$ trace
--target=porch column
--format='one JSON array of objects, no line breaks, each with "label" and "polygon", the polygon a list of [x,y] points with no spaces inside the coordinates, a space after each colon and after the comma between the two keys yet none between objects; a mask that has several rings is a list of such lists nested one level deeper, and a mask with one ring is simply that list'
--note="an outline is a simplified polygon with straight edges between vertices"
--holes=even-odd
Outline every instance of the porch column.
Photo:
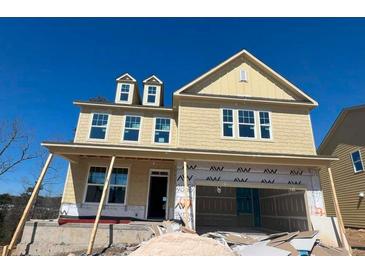
[{"label": "porch column", "polygon": [[16,244],[21,232],[22,232],[24,225],[29,216],[30,211],[34,203],[37,198],[42,182],[53,157],[53,153],[50,153],[42,169],[39,177],[33,189],[32,193],[28,202],[25,208],[21,218],[15,231],[9,245],[3,253],[5,256],[10,255],[12,251]]},{"label": "porch column", "polygon": [[340,236],[343,247],[344,247],[348,250],[350,255],[352,254],[351,248],[348,243],[345,234],[345,229],[338,201],[336,191],[332,174],[331,167],[328,167],[328,171],[329,175],[331,189],[333,194],[333,199],[336,215],[338,222],[340,230]]},{"label": "porch column", "polygon": [[184,221],[186,226],[189,227],[190,227],[189,218],[189,214],[188,210],[191,205],[190,197],[188,187],[187,169],[187,163],[188,162],[184,161],[184,182],[184,194],[185,198],[184,207]]},{"label": "porch column", "polygon": [[110,179],[112,172],[116,156],[112,156],[111,162],[110,163],[105,181],[101,198],[99,204],[98,209],[93,228],[90,238],[87,253],[89,256],[92,252],[95,239],[98,226],[102,210],[105,204],[107,193],[109,189]]}]

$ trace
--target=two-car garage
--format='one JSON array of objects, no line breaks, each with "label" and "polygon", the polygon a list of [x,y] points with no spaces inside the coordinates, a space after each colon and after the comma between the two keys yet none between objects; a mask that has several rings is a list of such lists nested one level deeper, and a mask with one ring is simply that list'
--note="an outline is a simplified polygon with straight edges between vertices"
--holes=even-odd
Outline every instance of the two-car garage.
[{"label": "two-car garage", "polygon": [[289,188],[287,189],[263,188],[236,187],[226,186],[222,187],[218,186],[196,185],[196,207],[195,211],[197,231],[221,230],[240,231],[247,228],[262,229],[267,229],[277,231],[287,231],[308,230],[309,226],[308,221],[308,213],[305,196],[305,190]]}]

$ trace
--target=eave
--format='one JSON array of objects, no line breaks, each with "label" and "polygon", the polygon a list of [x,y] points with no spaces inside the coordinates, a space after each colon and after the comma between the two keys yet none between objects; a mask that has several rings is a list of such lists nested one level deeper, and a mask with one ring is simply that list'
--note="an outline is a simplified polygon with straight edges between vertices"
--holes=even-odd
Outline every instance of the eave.
[{"label": "eave", "polygon": [[146,110],[159,111],[170,112],[175,111],[171,108],[157,107],[146,106],[140,105],[128,105],[112,103],[105,103],[93,102],[76,100],[72,103],[77,106],[82,106],[103,107],[121,109],[129,109]]},{"label": "eave", "polygon": [[299,106],[307,108],[311,110],[317,106],[312,103],[303,101],[285,100],[274,99],[253,97],[243,96],[234,96],[214,95],[210,95],[206,94],[202,95],[192,94],[185,94],[179,93],[181,94],[174,94],[174,98],[178,99],[182,98],[194,100],[204,100],[208,101],[209,100],[213,101],[230,102],[251,103],[275,105],[290,106]]},{"label": "eave", "polygon": [[141,146],[98,144],[77,143],[43,142],[41,145],[47,148],[50,152],[65,158],[71,161],[76,161],[77,157],[82,155],[87,156],[102,156],[109,157],[113,155],[119,157],[146,158],[153,159],[199,161],[234,162],[239,162],[255,164],[286,165],[295,166],[320,167],[327,166],[333,161],[338,160],[337,158],[330,156],[306,155],[278,154],[238,152],[233,151],[213,150],[182,149],[180,148],[165,148]]}]

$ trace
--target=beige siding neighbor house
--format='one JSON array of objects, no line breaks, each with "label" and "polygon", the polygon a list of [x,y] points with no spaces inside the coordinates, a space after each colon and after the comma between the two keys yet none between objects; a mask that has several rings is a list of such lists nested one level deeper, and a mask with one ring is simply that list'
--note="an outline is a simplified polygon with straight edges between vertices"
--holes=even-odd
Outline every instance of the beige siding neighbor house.
[{"label": "beige siding neighbor house", "polygon": [[[364,126],[365,120],[365,105],[344,108],[338,117],[327,134],[317,152],[336,156],[339,160],[330,164],[332,170],[334,183],[340,209],[345,226],[357,228],[365,228],[365,174],[364,170],[365,148],[365,130]],[[333,196],[327,171],[322,169],[320,172],[320,176],[323,189],[326,209],[329,216],[335,216],[335,211],[333,201]]]},{"label": "beige siding neighbor house", "polygon": [[164,83],[154,75],[143,81],[143,98],[139,96],[137,80],[127,73],[116,79],[115,103],[74,101],[80,112],[74,142],[42,142],[51,153],[69,160],[69,166],[62,201],[59,220],[63,222],[93,220],[96,214],[108,168],[112,157],[117,157],[112,169],[110,184],[102,217],[105,222],[112,221],[151,220],[174,219],[181,220],[196,229],[255,227],[287,231],[311,229],[310,216],[326,216],[318,172],[321,167],[328,166],[334,157],[317,155],[313,137],[310,113],[318,103],[249,53],[243,50],[173,93],[172,108],[163,106]]}]

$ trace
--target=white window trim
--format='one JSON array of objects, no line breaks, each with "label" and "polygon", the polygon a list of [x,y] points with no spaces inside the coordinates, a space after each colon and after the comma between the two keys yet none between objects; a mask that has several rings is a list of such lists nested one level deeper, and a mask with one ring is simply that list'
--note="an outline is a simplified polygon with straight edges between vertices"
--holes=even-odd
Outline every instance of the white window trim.
[{"label": "white window trim", "polygon": [[[147,88],[147,92],[146,97],[147,95],[146,102],[148,104],[155,105],[157,100],[158,87],[154,85],[148,85]],[[150,94],[155,97],[155,101],[153,102],[148,102],[148,96],[150,95],[149,93],[149,89],[150,87],[154,87],[155,89],[155,94]]]},{"label": "white window trim", "polygon": [[[257,112],[258,124],[258,130],[259,136],[258,136],[260,140],[265,141],[271,141],[273,140],[273,136],[272,123],[271,111],[262,110],[258,110]],[[261,135],[261,126],[260,117],[259,113],[262,112],[267,112],[269,116],[269,120],[270,134],[270,138],[262,138]],[[267,125],[266,123],[265,125]]]},{"label": "white window trim", "polygon": [[169,192],[170,186],[169,188],[170,182],[170,170],[168,169],[150,169],[149,171],[148,188],[147,192],[147,196],[146,200],[147,200],[146,206],[145,217],[147,220],[148,216],[149,197],[150,190],[150,186],[152,173],[154,171],[167,172],[167,175],[152,175],[155,177],[167,177],[167,195],[166,193],[167,198],[166,203],[165,218],[168,219],[169,209]]},{"label": "white window trim", "polygon": [[[128,189],[130,177],[130,172],[131,170],[130,165],[114,165],[113,168],[124,168],[128,170],[127,183],[125,187],[125,194],[124,203],[108,203],[110,190],[110,184],[108,191],[105,204],[109,206],[125,206],[127,205]],[[83,204],[88,205],[95,205],[100,203],[98,202],[86,202],[86,198],[88,186],[89,186],[88,181],[88,180],[90,173],[90,168],[93,167],[105,167],[106,169],[105,178],[107,175],[108,170],[109,166],[108,165],[104,163],[100,164],[89,163],[88,166],[88,170],[87,175],[85,181],[85,186],[83,196]],[[98,185],[96,184],[90,184],[93,185]]]},{"label": "white window trim", "polygon": [[[119,96],[119,101],[126,102],[130,101],[129,100],[129,98],[131,91],[131,85],[126,83],[121,83],[120,87]],[[122,94],[126,94],[128,95],[128,99],[126,100],[121,100],[121,96]],[[128,86],[128,92],[123,91],[122,88],[124,86]]]},{"label": "white window trim", "polygon": [[[235,126],[236,122],[235,113],[235,109],[230,107],[221,107],[220,110],[220,118],[221,124],[220,122],[221,132],[221,138],[224,139],[235,139],[236,137],[236,128]],[[224,123],[230,123],[228,122],[224,122],[223,117],[224,116],[223,113],[224,110],[232,110],[232,136],[225,136],[224,133]]]},{"label": "white window trim", "polygon": [[[141,134],[143,122],[143,116],[139,114],[133,113],[125,113],[123,119],[122,123],[123,123],[122,127],[123,127],[122,133],[121,140],[123,143],[131,143],[136,144],[140,143],[141,138]],[[125,127],[126,119],[127,116],[131,116],[140,117],[140,125],[138,135],[138,140],[136,141],[128,140],[124,140]]]},{"label": "white window trim", "polygon": [[[158,117],[154,117],[153,122],[153,128],[152,139],[152,143],[158,145],[169,145],[171,144],[171,140],[172,136],[171,135],[172,121],[171,117],[167,117],[159,116]],[[163,143],[155,142],[156,125],[156,120],[158,119],[168,119],[170,120],[169,137],[169,142],[167,143]],[[164,130],[160,130],[158,131],[162,131]],[[166,132],[168,131],[163,131]]]},{"label": "white window trim", "polygon": [[[158,85],[148,84],[146,84],[144,88],[143,105],[154,106],[158,106],[160,105],[161,91],[162,87]],[[156,87],[155,103],[149,103],[148,100],[148,91],[149,87]]]},{"label": "white window trim", "polygon": [[[237,138],[241,140],[256,140],[257,138],[257,123],[256,110],[252,109],[247,109],[249,108],[242,109],[240,108],[236,110],[236,122],[237,134]],[[254,122],[254,137],[242,137],[240,136],[239,125],[253,125],[250,123],[239,123],[239,111],[251,111],[253,112]]]},{"label": "white window trim", "polygon": [[[271,111],[252,108],[243,108],[233,107],[221,106],[220,109],[220,131],[221,139],[223,139],[235,141],[240,141],[244,140],[258,142],[273,142],[274,140],[273,136],[272,121]],[[239,134],[239,125],[238,112],[239,110],[254,111],[255,127],[255,138],[251,137],[240,137]],[[233,110],[233,137],[225,136],[224,137],[223,117],[223,109]],[[270,139],[265,138],[261,138],[261,131],[259,117],[259,112],[268,112],[269,114],[270,126]]]},{"label": "white window trim", "polygon": [[[360,149],[356,149],[358,150],[355,150],[351,152],[350,151],[350,156],[353,167],[354,172],[355,174],[359,173],[364,172],[365,169],[364,164],[361,153]],[[352,154],[356,152],[359,152],[360,158],[361,164],[362,162],[363,169],[361,170],[356,171],[355,163],[354,163],[353,159]]]},{"label": "white window trim", "polygon": [[[133,84],[123,82],[118,82],[117,85],[117,87],[115,101],[116,103],[127,104],[131,104],[133,99],[134,88]],[[128,100],[126,101],[120,100],[121,92],[121,86],[124,85],[129,85]]]},{"label": "white window trim", "polygon": [[[89,130],[87,140],[90,141],[96,141],[103,142],[107,140],[108,138],[109,128],[111,116],[111,114],[107,112],[91,112],[89,124]],[[92,138],[90,136],[92,127],[93,127],[92,123],[94,114],[99,114],[106,115],[108,116],[108,120],[107,122],[105,135],[104,139]],[[98,127],[102,127],[100,126],[95,126]]]}]

